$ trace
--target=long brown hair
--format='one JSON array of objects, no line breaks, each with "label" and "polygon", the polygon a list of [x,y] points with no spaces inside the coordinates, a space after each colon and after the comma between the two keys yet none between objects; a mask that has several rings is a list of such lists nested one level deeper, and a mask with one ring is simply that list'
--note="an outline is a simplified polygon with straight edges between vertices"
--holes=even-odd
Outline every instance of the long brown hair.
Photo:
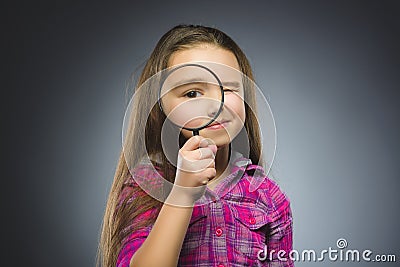
[{"label": "long brown hair", "polygon": [[[131,199],[128,194],[121,204],[120,199],[130,174],[126,158],[126,151],[121,151],[112,186],[109,194],[104,216],[98,254],[98,265],[105,267],[116,266],[116,261],[124,239],[132,232],[154,223],[158,213],[153,214],[151,218],[141,221],[137,224],[131,225],[132,221],[140,214],[155,207],[159,211],[162,206],[161,202],[148,195],[138,186],[132,188],[130,194],[139,194],[144,197]],[[138,80],[137,88],[153,75],[168,67],[168,61],[174,52],[205,44],[217,46],[230,51],[236,56],[241,72],[253,80],[253,74],[248,60],[243,52],[233,40],[220,30],[209,27],[194,25],[180,25],[171,29],[160,39],[147,62]],[[150,155],[154,153],[162,152],[161,139],[161,130],[165,116],[157,105],[153,105],[154,101],[158,96],[156,90],[140,90],[135,96],[132,112],[133,117],[137,118],[130,128],[127,141],[131,147],[140,147],[144,142],[147,151],[136,151],[129,155],[129,166],[134,166],[146,153]],[[255,89],[245,90],[245,107],[246,115],[244,127],[247,134],[249,145],[249,157],[253,163],[260,163],[261,144],[260,133],[256,117],[251,107],[255,107]],[[161,153],[161,172],[166,180],[174,182],[175,167],[169,162],[163,153]],[[141,134],[140,127],[145,128],[145,135]],[[150,114],[149,119],[145,114]]]}]

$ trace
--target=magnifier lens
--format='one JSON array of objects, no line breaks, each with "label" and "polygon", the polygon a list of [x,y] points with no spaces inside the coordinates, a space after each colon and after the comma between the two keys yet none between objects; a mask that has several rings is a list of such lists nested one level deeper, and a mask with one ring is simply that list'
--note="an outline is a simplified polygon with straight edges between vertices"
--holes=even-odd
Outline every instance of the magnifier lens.
[{"label": "magnifier lens", "polygon": [[188,130],[197,131],[205,127],[216,119],[221,111],[223,104],[223,89],[220,81],[214,72],[205,66],[194,64],[186,64],[170,70],[167,74],[160,89],[160,102],[163,110],[168,119],[173,122],[177,126]]}]

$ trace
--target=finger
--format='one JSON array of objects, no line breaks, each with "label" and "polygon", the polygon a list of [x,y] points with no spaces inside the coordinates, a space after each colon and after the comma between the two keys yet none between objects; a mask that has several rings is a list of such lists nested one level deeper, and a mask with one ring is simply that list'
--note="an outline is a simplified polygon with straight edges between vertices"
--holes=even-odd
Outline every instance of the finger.
[{"label": "finger", "polygon": [[182,151],[181,155],[186,161],[193,162],[198,161],[204,159],[210,159],[214,160],[215,159],[215,155],[211,149],[207,147],[205,148],[199,148],[195,150],[189,151]]},{"label": "finger", "polygon": [[214,155],[216,154],[218,149],[216,145],[209,145],[208,147],[211,149]]},{"label": "finger", "polygon": [[216,176],[216,172],[215,168],[210,168],[206,169],[206,170],[202,172],[202,177],[200,178],[200,182],[204,185],[205,185]]},{"label": "finger", "polygon": [[216,169],[214,168],[210,168],[206,169],[203,173],[205,178],[206,177],[208,180],[213,179],[216,175]]},{"label": "finger", "polygon": [[201,160],[196,160],[189,163],[185,165],[185,168],[179,168],[182,170],[187,172],[198,173],[205,171],[208,168],[215,168],[215,161],[212,159],[205,159]]},{"label": "finger", "polygon": [[208,138],[204,138],[204,136],[199,145],[199,147],[206,147],[211,145],[215,145],[215,143],[212,139]]},{"label": "finger", "polygon": [[[190,160],[189,157],[185,157],[185,161],[181,161],[185,164],[178,164],[177,167],[179,170],[190,173],[199,173],[203,171],[208,168],[215,168],[215,160],[212,158],[197,160],[198,159],[193,159],[193,155]],[[191,153],[193,153],[192,150]],[[199,154],[195,155],[198,156],[198,155]]]},{"label": "finger", "polygon": [[199,160],[198,163],[199,165],[198,166],[203,170],[207,168],[215,168],[215,160],[213,159],[201,159],[203,160]]},{"label": "finger", "polygon": [[204,138],[200,136],[192,136],[192,137],[188,139],[182,147],[181,149],[185,151],[189,151],[194,150],[198,148],[199,148],[200,143]]},{"label": "finger", "polygon": [[216,154],[217,150],[217,147],[212,139],[206,138],[204,138],[204,139],[200,141],[199,147],[203,147],[203,148],[207,147],[211,149],[214,154]]},{"label": "finger", "polygon": [[212,150],[208,147],[204,148],[201,148],[197,149],[197,150],[199,154],[198,160],[199,158],[199,160],[204,159],[214,159],[215,157],[215,155]]},{"label": "finger", "polygon": [[212,140],[207,138],[203,138],[200,142],[199,147],[207,147],[212,144],[213,144],[213,141]]}]

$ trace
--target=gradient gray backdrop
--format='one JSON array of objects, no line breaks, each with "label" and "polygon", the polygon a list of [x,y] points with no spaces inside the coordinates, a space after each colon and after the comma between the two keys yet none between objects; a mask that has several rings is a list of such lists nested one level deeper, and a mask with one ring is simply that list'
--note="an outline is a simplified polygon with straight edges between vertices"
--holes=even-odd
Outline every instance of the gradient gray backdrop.
[{"label": "gradient gray backdrop", "polygon": [[[273,168],[274,175],[291,200],[294,219],[294,248],[320,250],[335,246],[337,238],[346,238],[351,249],[371,249],[374,253],[393,254],[400,260],[399,207],[399,139],[400,30],[398,1],[228,1],[224,3],[215,1],[166,1],[161,4],[127,2],[116,4],[53,2],[32,1],[14,3],[3,8],[5,22],[2,37],[4,72],[2,95],[6,126],[2,131],[10,135],[3,138],[3,202],[7,204],[2,216],[4,236],[2,240],[3,266],[93,266],[106,197],[111,184],[121,146],[122,121],[128,99],[125,88],[131,73],[139,71],[161,35],[178,23],[198,23],[219,28],[229,34],[244,50],[254,68],[256,79],[270,103],[277,125],[277,153]],[[396,264],[326,262],[320,263],[297,263],[296,266],[396,266]]]}]

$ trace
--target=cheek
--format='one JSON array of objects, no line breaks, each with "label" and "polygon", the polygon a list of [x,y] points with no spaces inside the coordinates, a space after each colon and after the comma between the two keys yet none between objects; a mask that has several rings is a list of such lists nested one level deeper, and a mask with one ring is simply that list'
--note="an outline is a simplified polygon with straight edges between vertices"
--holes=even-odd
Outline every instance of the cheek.
[{"label": "cheek", "polygon": [[243,125],[245,118],[245,107],[243,99],[238,95],[236,94],[227,94],[226,96],[225,94],[225,99],[224,103],[227,109],[235,119],[240,119]]}]

